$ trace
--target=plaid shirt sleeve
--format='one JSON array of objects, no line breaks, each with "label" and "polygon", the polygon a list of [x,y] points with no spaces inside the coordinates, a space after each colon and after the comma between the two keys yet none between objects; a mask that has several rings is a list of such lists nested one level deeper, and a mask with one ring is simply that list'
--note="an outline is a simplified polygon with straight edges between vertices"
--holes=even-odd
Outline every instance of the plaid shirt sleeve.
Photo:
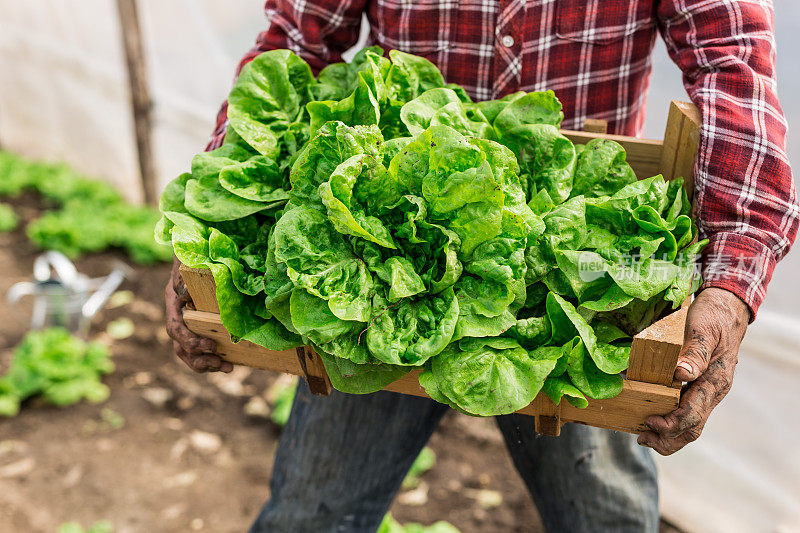
[{"label": "plaid shirt sleeve", "polygon": [[710,243],[703,252],[703,287],[721,287],[734,293],[749,305],[752,320],[764,298],[775,265],[788,251],[796,236],[800,214],[785,145],[787,126],[776,95],[774,27],[772,2],[768,0],[755,1],[667,0],[660,2],[658,16],[661,30],[672,58],[681,69],[687,93],[702,112],[701,140],[695,171],[695,208],[702,238],[710,238]]},{"label": "plaid shirt sleeve", "polygon": [[[266,16],[270,23],[269,29],[258,36],[255,47],[250,50],[239,63],[236,72],[237,77],[243,67],[262,52],[278,49],[288,49],[306,60],[316,75],[326,65],[342,61],[342,54],[358,41],[363,13],[366,7],[366,0],[320,0],[308,1],[286,0],[267,0],[265,7]],[[218,114],[215,129],[205,151],[210,151],[222,145],[227,127],[227,100],[222,106]]]},{"label": "plaid shirt sleeve", "polygon": [[[641,126],[655,25],[660,29],[672,58],[683,71],[686,90],[703,115],[700,147],[695,172],[695,207],[702,237],[711,239],[703,254],[704,287],[722,287],[735,293],[749,305],[753,319],[763,299],[775,265],[787,252],[796,236],[800,214],[785,148],[787,127],[776,94],[773,12],[771,0],[686,0],[588,1],[462,0],[454,2],[404,2],[385,0],[267,0],[266,13],[272,24],[241,62],[239,68],[263,51],[286,47],[306,59],[315,71],[340,60],[342,53],[356,42],[365,9],[372,25],[371,40],[386,49],[401,48],[434,61],[449,80],[463,85],[474,98],[485,99],[519,89],[532,90],[554,89],[564,105],[566,127],[578,128],[587,117],[607,119],[614,133],[635,134]],[[228,121],[224,105],[208,150],[221,145]]]}]

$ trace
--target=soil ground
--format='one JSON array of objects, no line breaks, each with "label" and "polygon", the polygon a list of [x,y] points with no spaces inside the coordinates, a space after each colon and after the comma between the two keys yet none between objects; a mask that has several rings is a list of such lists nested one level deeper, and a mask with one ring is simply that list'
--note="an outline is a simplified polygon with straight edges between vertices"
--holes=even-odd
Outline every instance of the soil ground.
[{"label": "soil ground", "polygon": [[[111,389],[111,397],[101,405],[83,403],[60,410],[33,400],[26,403],[18,417],[0,420],[0,530],[7,532],[53,532],[64,522],[77,521],[86,526],[104,518],[112,522],[117,532],[245,531],[268,496],[270,470],[280,428],[262,416],[247,415],[244,408],[252,396],[262,396],[279,375],[240,367],[230,375],[200,375],[192,372],[173,356],[163,324],[162,292],[169,274],[168,265],[138,268],[120,289],[132,291],[136,298],[126,305],[102,311],[93,323],[90,336],[111,344],[116,370],[103,380]],[[542,530],[537,512],[513,467],[493,422],[454,414],[446,416],[430,443],[438,458],[433,469],[422,475],[420,487],[400,493],[390,511],[402,523],[447,520],[464,532],[534,532]],[[12,284],[29,278],[37,252],[28,241],[21,228],[10,234],[0,234],[0,293],[4,294]],[[30,301],[12,308],[0,301],[0,370],[7,368],[13,346],[21,340],[28,325]],[[126,260],[120,253],[100,253],[77,260],[79,271],[94,276],[106,275],[116,260]],[[109,321],[128,316],[136,325],[131,337],[115,341],[105,332]],[[24,221],[38,215],[37,199],[29,196],[10,202]],[[664,523],[661,531],[675,531]]]}]

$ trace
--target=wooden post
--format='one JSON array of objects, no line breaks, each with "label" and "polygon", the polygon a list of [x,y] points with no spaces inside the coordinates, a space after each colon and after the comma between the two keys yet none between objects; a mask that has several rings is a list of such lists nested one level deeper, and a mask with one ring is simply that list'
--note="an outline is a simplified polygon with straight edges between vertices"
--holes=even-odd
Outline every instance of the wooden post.
[{"label": "wooden post", "polygon": [[672,101],[670,107],[663,145],[660,167],[661,174],[668,180],[683,176],[685,187],[690,199],[692,198],[694,182],[693,177],[696,156],[699,145],[701,120],[700,111],[691,103]]},{"label": "wooden post", "polygon": [[608,124],[606,120],[594,119],[589,118],[585,120],[583,131],[586,132],[601,134],[606,134],[607,132]]},{"label": "wooden post", "polygon": [[675,383],[674,376],[680,351],[683,343],[685,324],[688,308],[683,307],[677,311],[673,312],[636,335],[632,340],[629,364],[626,374],[626,379],[636,381],[679,387],[681,383]]},{"label": "wooden post", "polygon": [[117,0],[117,5],[127,65],[132,111],[134,123],[141,183],[146,204],[155,205],[158,199],[158,194],[151,139],[152,130],[151,109],[152,105],[149,90],[143,46],[137,9],[136,0]]}]

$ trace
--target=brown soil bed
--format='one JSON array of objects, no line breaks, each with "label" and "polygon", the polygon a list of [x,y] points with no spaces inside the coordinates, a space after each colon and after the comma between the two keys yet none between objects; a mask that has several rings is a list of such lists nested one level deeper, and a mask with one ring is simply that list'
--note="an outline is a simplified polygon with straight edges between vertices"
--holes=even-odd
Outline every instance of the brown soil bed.
[{"label": "brown soil bed", "polygon": [[[247,415],[243,408],[252,395],[262,395],[279,375],[239,368],[231,375],[195,375],[173,356],[163,324],[163,289],[169,274],[169,266],[137,267],[135,275],[120,288],[135,293],[134,302],[101,312],[93,323],[91,336],[111,343],[116,370],[104,379],[112,391],[109,400],[99,405],[84,403],[60,410],[33,400],[26,403],[18,417],[0,420],[0,530],[14,532],[53,532],[63,522],[77,521],[86,526],[100,519],[110,519],[117,532],[245,531],[268,496],[268,480],[280,428],[266,419]],[[504,448],[501,438],[491,420],[473,419],[452,413],[446,417],[429,444],[438,455],[435,467],[423,475],[421,488],[400,495],[390,510],[399,521],[428,523],[446,519],[464,532],[526,532],[542,530],[538,515]],[[13,283],[29,278],[37,252],[20,229],[10,234],[0,234],[0,291],[3,295]],[[30,302],[10,308],[3,298],[0,304],[0,370],[7,368],[13,346],[23,337],[28,325]],[[127,259],[118,253],[102,253],[77,260],[79,271],[95,276],[107,274],[114,260]],[[114,342],[105,332],[108,322],[127,316],[136,324],[134,335]],[[38,214],[36,199],[24,197],[10,202],[25,221]]]}]

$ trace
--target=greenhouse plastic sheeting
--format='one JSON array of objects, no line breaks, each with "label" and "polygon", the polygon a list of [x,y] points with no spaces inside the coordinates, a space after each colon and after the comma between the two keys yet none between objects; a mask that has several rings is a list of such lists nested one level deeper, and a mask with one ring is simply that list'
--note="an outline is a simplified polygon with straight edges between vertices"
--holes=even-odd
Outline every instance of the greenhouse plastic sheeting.
[{"label": "greenhouse plastic sheeting", "polygon": [[139,174],[130,111],[126,66],[122,48],[115,2],[108,0],[87,0],[72,2],[36,0],[16,1],[2,0],[0,7],[0,146],[32,158],[65,161],[84,173],[106,178],[134,200],[140,199]]},{"label": "greenhouse plastic sheeting", "polygon": [[742,347],[731,392],[713,412],[700,439],[672,456],[658,458],[662,513],[676,524],[689,531],[730,533],[775,532],[783,533],[800,532],[800,404],[797,396],[800,379],[800,322],[762,310],[758,320],[750,327]]},{"label": "greenhouse plastic sheeting", "polygon": [[[142,198],[124,52],[115,0],[85,0],[77,3],[54,0],[0,0],[0,146],[32,158],[65,161],[83,173],[109,180],[135,202]],[[236,63],[253,44],[258,33],[267,27],[262,0],[223,2],[211,0],[140,0],[138,4],[153,108],[153,146],[157,177],[160,187],[187,168],[192,155],[204,148],[213,127],[217,111],[231,87]]]},{"label": "greenhouse plastic sheeting", "polygon": [[241,57],[254,45],[257,35],[268,27],[261,0],[216,1],[212,0],[173,0],[167,1],[148,0],[139,2],[141,25],[146,48],[152,98],[154,102],[154,149],[160,186],[188,169],[188,163],[193,155],[204,148],[213,129],[217,112],[232,85],[236,66]]}]

